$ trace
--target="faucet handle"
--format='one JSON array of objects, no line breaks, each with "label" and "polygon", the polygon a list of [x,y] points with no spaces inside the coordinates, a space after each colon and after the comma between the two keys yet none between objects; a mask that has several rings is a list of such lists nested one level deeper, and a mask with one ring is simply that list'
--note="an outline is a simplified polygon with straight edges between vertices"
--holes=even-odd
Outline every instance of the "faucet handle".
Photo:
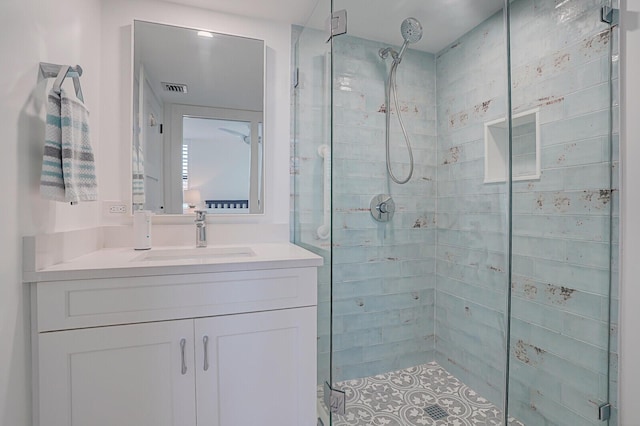
[{"label": "faucet handle", "polygon": [[206,211],[202,210],[195,210],[194,212],[196,215],[195,222],[200,222],[200,221],[204,222],[206,219]]}]

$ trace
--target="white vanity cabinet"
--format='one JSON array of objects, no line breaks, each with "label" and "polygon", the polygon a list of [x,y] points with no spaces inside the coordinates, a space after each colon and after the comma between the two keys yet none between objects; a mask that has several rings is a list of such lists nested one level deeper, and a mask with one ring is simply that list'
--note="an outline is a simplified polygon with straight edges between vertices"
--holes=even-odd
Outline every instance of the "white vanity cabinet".
[{"label": "white vanity cabinet", "polygon": [[[195,395],[195,371],[193,367],[193,320],[171,321],[44,333],[38,337],[39,378],[38,383],[40,425],[83,425],[102,426],[125,425],[196,426]],[[186,369],[183,375],[181,363],[181,341],[184,345]]]},{"label": "white vanity cabinet", "polygon": [[38,426],[249,426],[294,426],[315,425],[316,341],[316,267],[293,268],[171,275],[32,282],[34,386],[34,417]]},{"label": "white vanity cabinet", "polygon": [[[257,425],[289,426],[316,425],[315,406],[315,392],[311,398],[314,389],[316,364],[316,312],[314,308],[293,309],[200,319],[195,321],[196,348],[196,396],[198,425],[222,426]],[[208,342],[205,352],[205,338]]]}]

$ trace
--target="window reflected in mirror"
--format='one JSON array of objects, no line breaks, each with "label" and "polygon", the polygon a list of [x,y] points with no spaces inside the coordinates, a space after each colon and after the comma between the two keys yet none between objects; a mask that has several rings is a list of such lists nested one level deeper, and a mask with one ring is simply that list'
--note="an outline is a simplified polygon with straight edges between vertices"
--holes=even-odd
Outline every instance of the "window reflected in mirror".
[{"label": "window reflected in mirror", "polygon": [[183,156],[182,160],[184,201],[183,212],[189,213],[196,209],[203,209],[210,213],[247,213],[250,193],[251,145],[251,122],[223,120],[197,117],[183,117]]}]

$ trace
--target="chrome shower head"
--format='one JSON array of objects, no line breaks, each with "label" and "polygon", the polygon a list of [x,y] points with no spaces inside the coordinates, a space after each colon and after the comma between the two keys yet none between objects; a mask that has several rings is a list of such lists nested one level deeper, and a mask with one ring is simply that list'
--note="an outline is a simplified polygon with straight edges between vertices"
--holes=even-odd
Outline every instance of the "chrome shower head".
[{"label": "chrome shower head", "polygon": [[401,25],[401,33],[404,41],[398,54],[394,49],[390,48],[380,49],[379,54],[381,58],[385,59],[390,53],[392,57],[394,65],[397,66],[401,61],[408,44],[418,42],[423,37],[423,30],[422,26],[418,20],[412,17],[409,17],[404,20]]},{"label": "chrome shower head", "polygon": [[422,26],[418,20],[414,18],[410,17],[404,20],[401,25],[401,33],[404,39],[404,42],[397,56],[394,56],[394,64],[398,65],[401,61],[404,53],[409,43],[416,43],[421,39],[423,34],[423,30]]},{"label": "chrome shower head", "polygon": [[401,27],[401,32],[402,36],[407,43],[415,43],[419,41],[422,37],[423,33],[423,29],[421,23],[416,19],[412,17],[409,17],[402,22]]}]

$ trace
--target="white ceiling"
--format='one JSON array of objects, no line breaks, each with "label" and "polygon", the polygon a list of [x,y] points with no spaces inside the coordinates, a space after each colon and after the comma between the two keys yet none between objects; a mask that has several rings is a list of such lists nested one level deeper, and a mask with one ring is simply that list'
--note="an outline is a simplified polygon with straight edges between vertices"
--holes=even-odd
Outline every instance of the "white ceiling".
[{"label": "white ceiling", "polygon": [[327,4],[327,10],[329,10],[329,0],[212,0],[165,0],[172,3],[194,6],[202,8],[231,14],[300,25],[304,24],[310,15],[315,5],[319,2]]},{"label": "white ceiling", "polygon": [[[397,46],[402,44],[400,25],[403,20],[410,16],[417,18],[423,25],[424,35],[421,41],[410,47],[433,53],[438,52],[502,8],[505,0],[333,0],[335,10],[346,9],[348,16],[348,34]],[[325,21],[329,14],[330,0],[170,0],[174,3],[189,5],[232,14],[299,25],[306,25],[320,29],[325,28]]]},{"label": "white ceiling", "polygon": [[[263,44],[255,40],[218,34],[211,39],[197,37],[194,30],[156,24],[137,23],[135,33],[136,68],[141,60],[158,96],[165,102],[230,108],[259,111],[263,106],[263,83],[262,74],[264,55]],[[504,0],[333,0],[335,9],[346,9],[348,17],[348,34],[397,46],[403,44],[400,29],[401,22],[410,15],[422,23],[424,34],[421,41],[409,47],[435,54],[502,8]],[[324,30],[329,0],[172,0],[175,3],[290,24],[304,25]],[[159,86],[162,82],[185,83],[190,87],[188,95],[165,92]],[[230,62],[221,58],[234,58]]]},{"label": "white ceiling", "polygon": [[505,0],[334,0],[334,9],[346,9],[348,18],[348,30],[349,34],[368,39],[387,43],[396,46],[401,45],[403,41],[400,29],[402,21],[408,17],[414,17],[420,21],[424,31],[422,39],[417,43],[409,46],[412,48],[433,53],[437,53],[502,8]]}]

